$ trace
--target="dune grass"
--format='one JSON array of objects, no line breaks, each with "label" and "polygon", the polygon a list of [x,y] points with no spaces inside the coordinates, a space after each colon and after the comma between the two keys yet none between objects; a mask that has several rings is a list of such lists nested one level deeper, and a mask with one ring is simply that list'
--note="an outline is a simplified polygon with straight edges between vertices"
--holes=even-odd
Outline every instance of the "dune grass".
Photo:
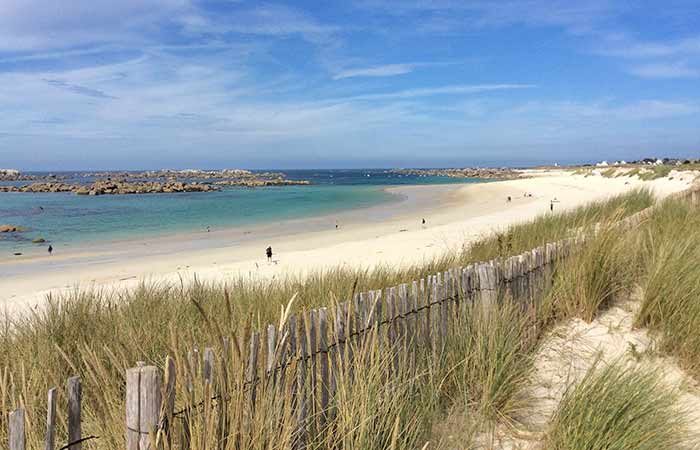
[{"label": "dune grass", "polygon": [[642,281],[643,293],[642,306],[636,318],[637,325],[649,327],[659,333],[663,350],[678,357],[683,367],[700,380],[700,209],[679,201],[665,201],[645,226],[638,245],[642,266]]},{"label": "dune grass", "polygon": [[634,284],[635,265],[630,263],[629,240],[625,239],[622,231],[608,224],[603,224],[597,235],[588,238],[582,248],[561,264],[557,271],[550,297],[546,303],[551,309],[552,314],[558,319],[573,317],[579,317],[588,322],[592,321],[600,310],[604,309],[623,294],[629,292]]},{"label": "dune grass", "polygon": [[[378,267],[371,270],[333,269],[314,273],[305,278],[289,277],[261,282],[239,277],[224,284],[199,282],[186,285],[144,284],[132,291],[75,292],[67,296],[49,298],[46,306],[22,317],[6,317],[0,335],[0,406],[4,413],[22,404],[27,410],[27,434],[30,448],[41,448],[47,389],[64,385],[67,376],[81,375],[84,395],[83,431],[100,435],[101,439],[84,444],[84,448],[106,449],[123,446],[123,424],[124,372],[140,360],[163,367],[166,354],[175,357],[180,378],[195,370],[184,362],[192,348],[218,344],[223,336],[230,336],[234,344],[230,358],[243,361],[251,329],[258,329],[267,323],[278,323],[282,308],[294,297],[296,309],[329,305],[352,297],[353,293],[392,286],[476,261],[507,257],[564,237],[602,221],[627,215],[651,205],[652,195],[642,190],[560,214],[548,214],[425,263],[405,268]],[[504,306],[488,317],[477,311],[467,311],[459,318],[464,340],[451,339],[439,356],[424,357],[413,372],[391,373],[393,383],[387,383],[389,360],[364,349],[372,363],[363,369],[361,382],[338,379],[338,397],[353,400],[337,405],[333,424],[320,431],[312,448],[375,449],[418,447],[436,413],[447,404],[462,399],[483,418],[512,418],[522,401],[515,394],[529,369],[529,357],[537,341],[530,331],[537,321],[537,312]],[[227,391],[234,393],[225,413],[229,424],[254,423],[256,427],[238,428],[233,439],[252,448],[286,448],[295,437],[289,409],[266,414],[263,405],[255,411],[245,411],[241,375],[227,379]],[[192,448],[210,448],[216,437],[214,417],[191,421]],[[177,394],[177,404],[192,404],[210,397],[204,385],[190,392],[181,387]],[[261,406],[276,396],[261,386],[258,395]],[[58,439],[65,441],[65,423],[60,423]],[[6,440],[4,423],[0,423],[0,441]],[[59,395],[59,410],[65,410],[65,399]]]},{"label": "dune grass", "polygon": [[550,424],[544,447],[551,450],[665,450],[686,448],[688,437],[684,414],[677,406],[678,393],[664,385],[660,374],[649,368],[631,367],[618,362],[603,366],[593,366],[581,381],[566,392]]},{"label": "dune grass", "polygon": [[531,333],[534,323],[534,310],[524,311],[522,307],[501,299],[499,303],[488,309],[480,305],[469,305],[468,313],[455,329],[449,340],[446,365],[451,369],[444,389],[452,398],[452,402],[468,406],[470,410],[478,412],[480,418],[487,422],[501,420],[512,422],[528,400],[520,395],[531,374],[533,361],[531,356],[537,342],[537,336]]},{"label": "dune grass", "polygon": [[587,228],[597,223],[610,222],[618,218],[624,217],[650,206],[653,202],[653,196],[648,189],[637,189],[625,194],[615,196],[603,202],[597,202],[581,206],[562,214],[544,214],[527,223],[510,226],[504,230],[468,246],[461,256],[460,263],[479,261],[484,261],[512,256],[563,238],[571,236],[573,231]]}]

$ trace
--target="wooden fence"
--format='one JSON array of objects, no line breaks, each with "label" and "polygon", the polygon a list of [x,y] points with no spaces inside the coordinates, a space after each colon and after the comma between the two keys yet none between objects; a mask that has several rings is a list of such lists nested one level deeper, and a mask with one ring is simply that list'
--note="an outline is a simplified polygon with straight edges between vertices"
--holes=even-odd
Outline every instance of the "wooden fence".
[{"label": "wooden fence", "polygon": [[[513,257],[455,268],[411,283],[355,295],[350,301],[289,316],[277,326],[271,324],[262,330],[254,330],[237,343],[224,336],[217,347],[207,347],[201,352],[194,347],[177,366],[174,358],[167,357],[163,369],[142,363],[126,371],[125,402],[125,424],[126,446],[128,450],[169,448],[190,449],[190,427],[194,415],[213,413],[217,416],[212,432],[219,433],[219,448],[226,448],[227,428],[233,418],[228,417],[223,404],[234,399],[245,410],[238,419],[241,427],[256,408],[286,408],[295,425],[294,448],[303,449],[308,434],[322,428],[333,413],[330,408],[339,376],[348,376],[359,363],[358,352],[364,345],[383,346],[392,354],[393,365],[415,364],[418,352],[438,355],[455,323],[453,319],[465,305],[491,305],[504,295],[519,303],[528,304],[541,297],[551,283],[554,267],[586,239],[581,232],[576,237],[545,245]],[[98,436],[83,436],[81,428],[81,380],[73,376],[66,382],[68,444],[58,447],[55,442],[57,388],[48,391],[45,450],[82,450],[82,445]],[[25,450],[25,411],[20,407],[9,414],[8,444],[10,450]],[[617,222],[622,229],[635,227],[654,211],[655,205]],[[700,189],[691,189],[672,196],[700,206]],[[176,386],[180,381],[191,395],[176,409]],[[258,404],[258,389],[275,393],[262,405]],[[237,389],[228,391],[237,372],[241,374]],[[195,401],[194,393],[198,388],[201,401]]]}]

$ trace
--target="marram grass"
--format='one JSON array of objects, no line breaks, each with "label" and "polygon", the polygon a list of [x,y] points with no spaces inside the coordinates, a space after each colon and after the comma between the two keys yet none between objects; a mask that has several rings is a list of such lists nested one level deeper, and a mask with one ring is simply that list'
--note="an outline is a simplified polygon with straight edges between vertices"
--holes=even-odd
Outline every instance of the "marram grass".
[{"label": "marram grass", "polygon": [[634,367],[618,362],[607,365],[599,364],[590,369],[583,379],[566,392],[551,422],[543,447],[549,450],[673,450],[691,448],[684,412],[678,408],[678,393],[663,384],[661,374],[649,368]]}]

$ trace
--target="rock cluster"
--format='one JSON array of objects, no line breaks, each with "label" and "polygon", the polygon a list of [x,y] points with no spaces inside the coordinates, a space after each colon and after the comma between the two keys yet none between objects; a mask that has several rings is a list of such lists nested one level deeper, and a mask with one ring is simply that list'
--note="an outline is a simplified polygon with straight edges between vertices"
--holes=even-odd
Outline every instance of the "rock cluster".
[{"label": "rock cluster", "polygon": [[311,182],[304,180],[287,180],[284,174],[271,172],[255,173],[240,169],[226,169],[217,171],[187,170],[176,171],[166,170],[139,172],[99,172],[82,174],[85,178],[90,177],[101,178],[91,184],[71,183],[63,182],[51,175],[31,179],[37,182],[21,186],[0,186],[0,192],[48,193],[61,192],[73,192],[80,195],[139,194],[193,192],[205,192],[221,190],[221,186],[254,187],[298,185],[307,185]]},{"label": "rock cluster", "polygon": [[251,178],[216,181],[214,184],[220,186],[231,186],[254,187],[277,186],[302,185],[308,185],[311,183],[307,180],[292,180],[286,179],[279,177],[281,178],[265,179]]},{"label": "rock cluster", "polygon": [[59,192],[72,192],[78,195],[142,194],[159,193],[194,192],[207,192],[219,190],[219,188],[215,186],[195,182],[189,183],[174,181],[162,182],[133,182],[104,180],[100,180],[88,185],[84,185],[60,183],[35,183],[23,186],[0,186],[0,192],[48,192],[52,193]]},{"label": "rock cluster", "polygon": [[25,228],[18,226],[6,224],[1,224],[0,227],[0,233],[1,233],[21,232],[25,231]]},{"label": "rock cluster", "polygon": [[76,185],[68,184],[61,182],[39,182],[21,186],[0,186],[0,192],[27,192],[32,193],[49,192],[53,193],[60,192],[71,192],[75,190],[77,186]]},{"label": "rock cluster", "polygon": [[65,179],[65,176],[58,176],[53,174],[41,175],[36,175],[24,174],[17,170],[13,169],[0,169],[0,181],[31,181],[42,180],[53,181],[63,179]]},{"label": "rock cluster", "polygon": [[394,173],[418,176],[439,176],[457,178],[471,178],[494,179],[510,179],[521,178],[522,174],[515,170],[507,168],[447,168],[445,169],[396,169],[391,172]]}]

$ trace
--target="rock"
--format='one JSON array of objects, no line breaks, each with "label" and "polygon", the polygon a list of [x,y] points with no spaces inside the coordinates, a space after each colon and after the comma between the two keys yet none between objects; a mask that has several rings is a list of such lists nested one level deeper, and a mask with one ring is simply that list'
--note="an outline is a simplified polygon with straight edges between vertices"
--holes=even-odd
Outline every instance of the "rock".
[{"label": "rock", "polygon": [[39,237],[32,239],[32,243],[42,243],[46,242],[44,238]]},{"label": "rock", "polygon": [[87,195],[144,194],[194,192],[208,192],[221,190],[220,186],[235,186],[252,187],[298,185],[307,185],[311,182],[304,180],[287,180],[284,174],[271,172],[257,173],[236,169],[227,169],[220,171],[200,171],[196,170],[176,171],[163,171],[136,173],[119,173],[105,172],[92,175],[104,177],[88,185],[82,184],[69,184],[58,181],[59,177],[43,176],[36,179],[42,181],[20,186],[0,186],[0,192],[25,192],[29,193],[44,192],[56,193],[61,192],[72,192],[78,195]]},{"label": "rock", "polygon": [[26,230],[25,228],[18,226],[3,224],[4,225],[0,225],[0,232],[4,233],[15,232],[22,232]]}]

